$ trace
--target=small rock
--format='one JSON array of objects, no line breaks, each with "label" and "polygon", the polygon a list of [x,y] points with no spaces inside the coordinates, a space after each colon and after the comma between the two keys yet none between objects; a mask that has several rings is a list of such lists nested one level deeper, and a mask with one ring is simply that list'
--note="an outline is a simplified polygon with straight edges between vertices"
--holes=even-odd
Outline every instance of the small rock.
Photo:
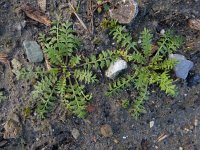
[{"label": "small rock", "polygon": [[43,58],[43,54],[41,49],[39,45],[38,46],[37,42],[33,41],[24,41],[23,43],[24,49],[25,47],[27,57],[30,62],[42,62]]},{"label": "small rock", "polygon": [[107,124],[103,125],[102,125],[100,129],[101,133],[104,137],[110,137],[114,134],[113,133],[111,126]]},{"label": "small rock", "polygon": [[197,74],[193,76],[188,79],[188,86],[192,86],[196,85],[200,83],[200,74]]},{"label": "small rock", "polygon": [[198,120],[196,118],[194,121],[194,126],[197,127],[198,125]]},{"label": "small rock", "polygon": [[186,59],[183,55],[177,54],[171,54],[170,53],[169,58],[175,59],[179,61],[175,67],[174,70],[177,77],[184,79],[186,79],[188,75],[188,73],[192,68],[194,65],[194,63],[189,60]]},{"label": "small rock", "polygon": [[114,143],[118,144],[120,142],[116,139],[112,140],[114,141]]},{"label": "small rock", "polygon": [[125,69],[127,68],[127,62],[121,59],[119,59],[117,60],[109,66],[109,67],[105,73],[105,75],[109,78],[114,79],[119,73],[120,72]]},{"label": "small rock", "polygon": [[120,23],[127,24],[131,22],[135,17],[138,13],[138,5],[136,1],[134,0],[123,0],[117,4],[116,8],[110,9],[109,12],[111,18],[115,19]]},{"label": "small rock", "polygon": [[200,19],[189,19],[188,23],[190,28],[195,30],[199,30],[200,32]]},{"label": "small rock", "polygon": [[80,135],[79,129],[78,131],[76,128],[73,128],[71,132],[71,133],[74,138],[74,139],[78,139],[78,138]]},{"label": "small rock", "polygon": [[165,34],[165,30],[163,28],[160,32],[161,35],[164,35]]},{"label": "small rock", "polygon": [[150,121],[150,127],[151,129],[154,125],[154,121]]},{"label": "small rock", "polygon": [[128,136],[124,136],[121,138],[126,139],[128,138]]},{"label": "small rock", "polygon": [[183,147],[179,147],[178,150],[183,150]]},{"label": "small rock", "polygon": [[142,43],[142,40],[140,38],[137,43],[140,44]]},{"label": "small rock", "polygon": [[37,3],[40,9],[44,12],[46,11],[46,0],[37,0]]},{"label": "small rock", "polygon": [[6,122],[4,126],[5,131],[4,134],[4,139],[17,138],[21,135],[22,130],[22,126],[19,120],[19,117],[14,113],[10,115],[10,118]]},{"label": "small rock", "polygon": [[181,60],[183,61],[179,61],[181,62],[177,64],[175,68],[176,76],[183,79],[186,79],[188,75],[188,73],[192,68],[194,66],[193,62],[192,62],[188,60]]}]

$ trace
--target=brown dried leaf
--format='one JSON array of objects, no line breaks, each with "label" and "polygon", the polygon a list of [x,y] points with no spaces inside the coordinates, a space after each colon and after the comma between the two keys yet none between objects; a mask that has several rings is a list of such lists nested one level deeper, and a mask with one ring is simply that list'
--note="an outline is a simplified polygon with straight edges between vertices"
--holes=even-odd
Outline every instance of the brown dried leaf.
[{"label": "brown dried leaf", "polygon": [[27,4],[23,4],[21,7],[21,8],[25,13],[28,17],[34,20],[46,25],[46,26],[50,26],[51,24],[51,22],[46,15],[39,10],[38,10],[34,8],[28,3]]},{"label": "brown dried leaf", "polygon": [[200,19],[189,19],[188,24],[191,29],[200,30]]},{"label": "brown dried leaf", "polygon": [[7,54],[3,53],[0,53],[0,62],[6,64],[8,63],[8,59],[6,58],[8,58]]}]

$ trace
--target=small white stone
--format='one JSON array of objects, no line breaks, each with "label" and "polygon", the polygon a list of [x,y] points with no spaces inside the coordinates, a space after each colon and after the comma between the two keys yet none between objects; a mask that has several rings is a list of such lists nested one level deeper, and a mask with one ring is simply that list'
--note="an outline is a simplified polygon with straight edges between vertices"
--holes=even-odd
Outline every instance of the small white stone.
[{"label": "small white stone", "polygon": [[39,138],[36,138],[36,141],[39,141]]},{"label": "small white stone", "polygon": [[150,127],[151,129],[154,125],[154,121],[150,121]]},{"label": "small white stone", "polygon": [[184,94],[185,98],[187,95],[188,94]]},{"label": "small white stone", "polygon": [[140,38],[138,41],[138,44],[141,44],[142,42],[142,40]]},{"label": "small white stone", "polygon": [[120,72],[125,69],[127,68],[127,62],[121,59],[119,59],[117,60],[109,66],[109,67],[105,73],[105,75],[109,78],[114,79],[119,73]]},{"label": "small white stone", "polygon": [[71,133],[74,138],[74,139],[78,139],[78,138],[80,135],[79,129],[78,131],[76,128],[73,128],[71,132]]},{"label": "small white stone", "polygon": [[178,150],[183,150],[182,146],[181,148],[180,146]]},{"label": "small white stone", "polygon": [[128,136],[124,136],[121,138],[126,139],[128,138]]},{"label": "small white stone", "polygon": [[165,30],[163,28],[160,32],[161,35],[164,35],[165,34]]},{"label": "small white stone", "polygon": [[198,120],[196,119],[195,119],[194,124],[195,128],[198,124]]}]

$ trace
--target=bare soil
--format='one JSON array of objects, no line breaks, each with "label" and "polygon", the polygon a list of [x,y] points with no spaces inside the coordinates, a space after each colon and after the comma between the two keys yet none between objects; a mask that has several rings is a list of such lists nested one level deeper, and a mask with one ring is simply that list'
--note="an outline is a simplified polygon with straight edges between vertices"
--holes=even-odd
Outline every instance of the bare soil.
[{"label": "bare soil", "polygon": [[[104,71],[99,71],[98,76],[101,82],[97,85],[89,86],[87,90],[92,92],[94,97],[90,104],[96,109],[84,120],[80,119],[67,113],[65,109],[58,107],[44,120],[38,120],[34,114],[34,110],[31,110],[30,115],[26,115],[27,110],[34,108],[30,99],[30,92],[32,88],[32,83],[21,81],[17,81],[9,66],[2,63],[0,65],[0,89],[4,91],[8,99],[0,104],[0,149],[9,150],[17,150],[21,149],[34,150],[134,150],[182,150],[200,150],[200,84],[189,86],[187,84],[191,76],[200,73],[200,31],[190,29],[187,22],[189,18],[200,18],[200,0],[139,0],[139,12],[136,17],[127,27],[135,39],[144,27],[151,29],[154,35],[159,34],[161,29],[172,30],[178,35],[182,35],[185,40],[184,46],[177,53],[183,54],[195,64],[187,79],[183,80],[177,79],[176,83],[179,92],[177,97],[173,98],[167,96],[156,88],[153,88],[149,99],[145,104],[146,112],[138,120],[134,120],[127,111],[121,107],[120,101],[126,98],[130,98],[134,94],[134,90],[130,89],[123,92],[121,95],[113,97],[106,97],[104,94],[110,81],[104,77]],[[43,63],[39,64],[32,64],[28,62],[22,43],[25,39],[37,40],[38,33],[46,31],[48,27],[33,21],[18,11],[18,7],[25,2],[18,0],[0,0],[0,51],[6,52],[9,56],[9,60],[16,58],[23,66],[32,65],[43,65]],[[56,14],[61,14],[66,19],[70,19],[73,23],[74,27],[82,41],[81,49],[85,55],[96,54],[105,49],[113,49],[112,41],[108,35],[107,31],[101,29],[100,24],[103,18],[109,18],[109,15],[104,11],[100,14],[96,12],[91,13],[89,4],[90,0],[81,0],[78,14],[91,32],[85,31],[75,16],[70,17],[66,9],[68,6],[64,0],[48,0],[47,13],[53,21]],[[17,138],[7,139],[3,139],[4,125],[9,116],[14,113],[19,116],[22,127],[22,134]],[[112,137],[105,137],[100,134],[100,127],[105,124],[109,124],[113,131]],[[74,128],[78,129],[80,133],[79,139],[74,139],[70,132]],[[26,26],[19,31],[17,28],[19,24],[26,21]],[[27,0],[31,5],[36,7],[37,0]],[[154,126],[150,128],[150,121],[154,121]],[[93,5],[96,5],[94,0]]]}]

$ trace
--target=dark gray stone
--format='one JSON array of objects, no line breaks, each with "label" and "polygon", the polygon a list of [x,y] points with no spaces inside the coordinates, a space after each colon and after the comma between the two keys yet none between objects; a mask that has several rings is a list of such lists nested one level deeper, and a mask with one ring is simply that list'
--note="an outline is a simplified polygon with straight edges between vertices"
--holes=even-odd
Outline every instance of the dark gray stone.
[{"label": "dark gray stone", "polygon": [[37,43],[38,42],[32,41],[24,41],[23,43],[24,49],[25,47],[27,57],[30,63],[31,62],[42,62],[43,60],[43,55],[42,51],[40,47]]}]

